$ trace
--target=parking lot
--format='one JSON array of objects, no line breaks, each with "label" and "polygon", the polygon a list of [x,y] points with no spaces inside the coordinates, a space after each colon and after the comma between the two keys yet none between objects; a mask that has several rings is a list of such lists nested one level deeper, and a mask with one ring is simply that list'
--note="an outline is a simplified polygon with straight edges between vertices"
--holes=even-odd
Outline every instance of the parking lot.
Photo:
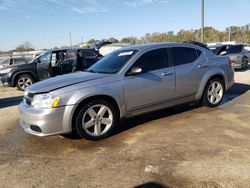
[{"label": "parking lot", "polygon": [[93,187],[132,187],[142,185],[161,185],[165,187],[249,187],[250,183],[250,95],[250,70],[245,71],[236,71],[235,76],[236,83],[226,96],[223,103],[220,107],[212,109],[193,103],[175,107],[123,121],[114,135],[104,140],[95,142],[82,139],[70,138],[59,136],[39,138],[25,133],[18,125],[18,104],[22,98],[22,93],[14,88],[0,88],[0,175],[1,187]]}]

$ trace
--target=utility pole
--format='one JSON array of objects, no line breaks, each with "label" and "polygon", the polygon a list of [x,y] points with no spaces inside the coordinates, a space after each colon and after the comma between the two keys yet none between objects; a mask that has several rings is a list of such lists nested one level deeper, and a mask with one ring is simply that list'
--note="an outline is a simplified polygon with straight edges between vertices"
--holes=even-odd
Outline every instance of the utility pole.
[{"label": "utility pole", "polygon": [[71,32],[69,32],[69,37],[70,43],[70,47],[72,47],[72,41]]},{"label": "utility pole", "polygon": [[201,0],[201,24],[202,26],[201,31],[201,35],[202,43],[204,43],[204,0]]}]

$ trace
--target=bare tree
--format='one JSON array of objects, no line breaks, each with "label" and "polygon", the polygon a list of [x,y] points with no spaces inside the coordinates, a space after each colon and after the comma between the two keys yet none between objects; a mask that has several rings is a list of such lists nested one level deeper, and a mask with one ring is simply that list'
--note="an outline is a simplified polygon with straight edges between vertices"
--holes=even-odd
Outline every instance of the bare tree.
[{"label": "bare tree", "polygon": [[25,42],[15,48],[13,51],[19,52],[28,51],[33,51],[34,49],[33,45],[28,41]]}]

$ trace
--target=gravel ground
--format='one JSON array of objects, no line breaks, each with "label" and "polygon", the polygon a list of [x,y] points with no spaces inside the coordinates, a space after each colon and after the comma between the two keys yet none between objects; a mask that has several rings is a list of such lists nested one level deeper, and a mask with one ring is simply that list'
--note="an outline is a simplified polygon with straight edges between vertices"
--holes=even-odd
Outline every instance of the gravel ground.
[{"label": "gravel ground", "polygon": [[82,139],[73,139],[57,136],[40,138],[25,133],[18,125],[18,112],[17,105],[20,101],[23,93],[13,88],[0,88],[0,187],[131,187],[139,186],[148,187],[156,186],[161,187],[250,187],[250,92],[250,71],[237,71],[236,76],[236,84],[228,93],[223,103],[220,107],[212,109],[193,104],[183,105],[138,117],[122,122],[114,135],[102,141],[93,142]]}]

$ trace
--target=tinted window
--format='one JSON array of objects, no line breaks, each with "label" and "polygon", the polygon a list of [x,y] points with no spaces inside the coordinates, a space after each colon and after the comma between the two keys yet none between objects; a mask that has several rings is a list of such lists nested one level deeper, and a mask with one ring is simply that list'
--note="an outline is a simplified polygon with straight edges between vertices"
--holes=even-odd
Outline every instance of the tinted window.
[{"label": "tinted window", "polygon": [[119,72],[121,69],[127,62],[136,52],[136,51],[131,50],[133,51],[124,51],[114,52],[106,56],[90,67],[87,71],[92,72],[109,74],[113,74]]},{"label": "tinted window", "polygon": [[152,50],[152,51],[147,52],[144,54],[137,60],[133,66],[139,67],[142,68],[142,71],[145,72],[159,69],[166,68],[167,66],[167,51],[164,47],[163,49]]},{"label": "tinted window", "polygon": [[237,45],[239,46],[233,46],[227,49],[226,53],[227,51],[227,54],[241,53],[243,46],[241,45]]},{"label": "tinted window", "polygon": [[176,47],[172,48],[173,55],[175,63],[175,66],[187,64],[194,62],[197,58],[197,54],[195,49],[191,48],[183,47]]},{"label": "tinted window", "polygon": [[96,57],[96,54],[94,52],[88,51],[84,51],[84,54],[85,58],[91,58]]}]

